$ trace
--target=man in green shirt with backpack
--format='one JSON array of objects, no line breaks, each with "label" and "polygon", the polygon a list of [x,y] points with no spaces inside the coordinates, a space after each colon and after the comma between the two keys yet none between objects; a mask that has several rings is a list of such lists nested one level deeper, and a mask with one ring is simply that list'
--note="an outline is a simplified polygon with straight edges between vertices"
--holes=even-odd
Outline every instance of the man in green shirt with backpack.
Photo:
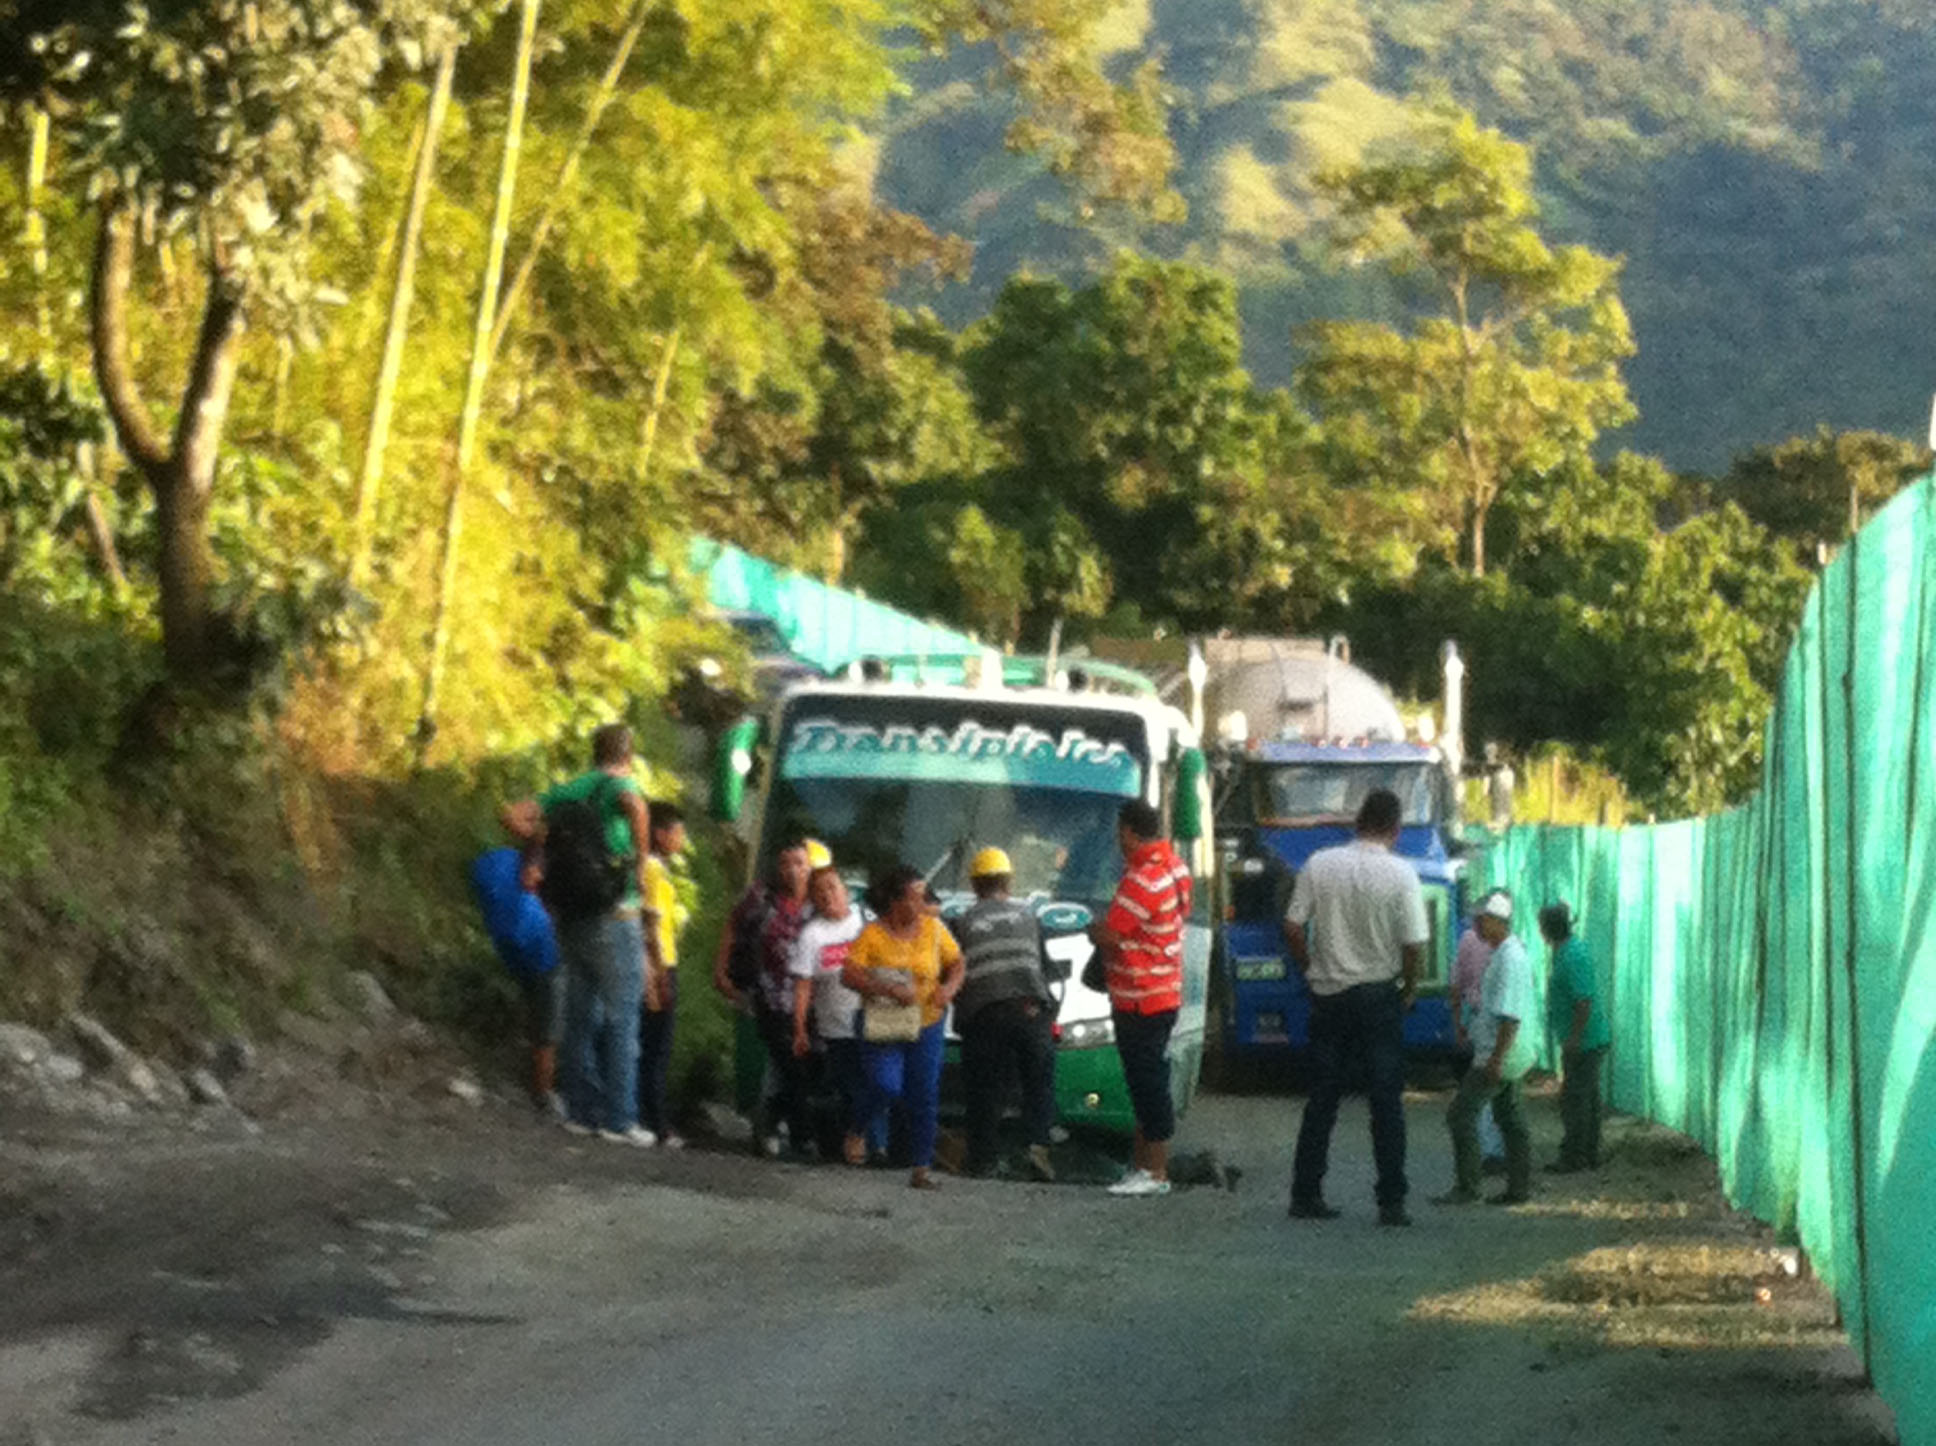
[{"label": "man in green shirt with backpack", "polygon": [[631,731],[622,724],[608,724],[592,734],[592,769],[544,793],[536,802],[506,809],[506,823],[524,838],[528,860],[543,870],[540,893],[555,922],[566,987],[566,1020],[561,1062],[566,1130],[644,1148],[657,1144],[657,1137],[637,1123],[640,1014],[646,982],[646,944],[640,915],[649,817],[644,794],[631,776],[634,760]]}]

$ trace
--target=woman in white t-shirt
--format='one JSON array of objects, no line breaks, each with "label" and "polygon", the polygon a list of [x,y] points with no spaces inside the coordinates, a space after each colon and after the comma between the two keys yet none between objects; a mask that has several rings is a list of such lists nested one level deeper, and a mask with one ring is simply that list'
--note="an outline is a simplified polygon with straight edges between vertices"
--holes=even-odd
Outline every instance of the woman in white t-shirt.
[{"label": "woman in white t-shirt", "polygon": [[[863,927],[861,912],[853,906],[844,882],[834,866],[815,869],[808,883],[813,915],[802,927],[789,959],[789,974],[793,982],[793,1053],[801,1059],[814,1052],[817,1043],[841,1101],[843,1130],[856,1114],[863,1083],[855,1024],[860,997],[841,980],[850,946]],[[865,1163],[865,1153],[847,1152],[848,1163]]]}]

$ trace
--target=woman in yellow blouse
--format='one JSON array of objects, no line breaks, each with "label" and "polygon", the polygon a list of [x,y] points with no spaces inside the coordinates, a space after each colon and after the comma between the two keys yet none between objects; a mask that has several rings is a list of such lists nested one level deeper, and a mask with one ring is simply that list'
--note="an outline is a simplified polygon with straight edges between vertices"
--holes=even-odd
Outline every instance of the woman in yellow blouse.
[{"label": "woman in yellow blouse", "polygon": [[[913,1168],[909,1185],[919,1189],[934,1188],[931,1169],[937,1133],[939,1084],[944,1050],[943,1019],[960,986],[964,969],[961,951],[946,926],[926,909],[926,885],[919,871],[903,864],[886,874],[870,892],[879,917],[865,927],[851,946],[843,972],[844,983],[862,996],[864,1028],[860,1048],[865,1087],[844,1147],[849,1162],[864,1160],[866,1136],[892,1100],[901,1098],[908,1115]],[[867,1038],[866,1016],[870,1009],[882,1017],[895,1005],[919,1006],[918,1033],[910,1020],[911,1038]]]}]

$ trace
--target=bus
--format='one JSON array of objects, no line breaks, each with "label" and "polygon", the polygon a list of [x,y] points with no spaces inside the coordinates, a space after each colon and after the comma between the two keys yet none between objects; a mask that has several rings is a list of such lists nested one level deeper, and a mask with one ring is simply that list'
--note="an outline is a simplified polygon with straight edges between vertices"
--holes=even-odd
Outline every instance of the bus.
[{"label": "bus", "polygon": [[1106,908],[1122,872],[1115,823],[1123,801],[1137,797],[1157,806],[1198,881],[1186,930],[1183,1005],[1170,1043],[1171,1091],[1180,1110],[1189,1104],[1201,1073],[1213,928],[1214,861],[1208,769],[1191,721],[1137,672],[1097,663],[983,655],[878,658],[851,665],[845,676],[788,687],[763,718],[744,719],[721,739],[714,791],[714,815],[735,824],[747,846],[749,880],[765,872],[784,838],[806,834],[826,842],[858,898],[868,878],[901,862],[919,868],[942,899],[943,918],[960,914],[973,900],[967,870],[975,852],[990,845],[1006,850],[1015,867],[1014,894],[1034,905],[1051,957],[1068,968],[1058,990],[1056,1092],[1061,1123],[1127,1133],[1135,1124],[1116,1051],[1108,999],[1080,982],[1092,949],[1086,931]]}]

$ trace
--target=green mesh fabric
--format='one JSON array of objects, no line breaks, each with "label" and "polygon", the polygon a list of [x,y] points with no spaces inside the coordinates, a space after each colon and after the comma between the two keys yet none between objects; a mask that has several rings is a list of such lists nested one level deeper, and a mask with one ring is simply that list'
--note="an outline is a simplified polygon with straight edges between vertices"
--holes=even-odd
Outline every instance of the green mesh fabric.
[{"label": "green mesh fabric", "polygon": [[753,556],[733,546],[695,538],[690,563],[704,578],[709,604],[722,611],[752,611],[773,619],[795,654],[820,667],[831,670],[862,656],[928,653],[949,655],[978,652],[979,646],[969,635],[937,626],[849,591],[842,590]]},{"label": "green mesh fabric", "polygon": [[[1745,807],[1713,817],[1627,829],[1520,827],[1503,834],[1478,864],[1488,884],[1511,888],[1524,906],[1562,899],[1572,904],[1610,1000],[1613,1037],[1607,1069],[1612,1105],[1689,1133],[1713,1154],[1732,1201],[1799,1239],[1840,1301],[1849,1330],[1908,1446],[1936,1446],[1936,701],[1936,479],[1924,479],[1879,514],[1824,572],[1808,602],[1769,727],[1761,791]],[[1529,945],[1543,958],[1525,906]]]}]

